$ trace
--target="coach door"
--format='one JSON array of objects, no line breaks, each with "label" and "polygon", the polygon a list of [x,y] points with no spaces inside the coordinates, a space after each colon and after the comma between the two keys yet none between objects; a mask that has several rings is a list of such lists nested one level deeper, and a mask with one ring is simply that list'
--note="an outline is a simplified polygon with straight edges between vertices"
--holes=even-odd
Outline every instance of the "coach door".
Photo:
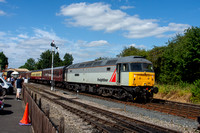
[{"label": "coach door", "polygon": [[120,84],[121,80],[121,64],[117,64],[117,84]]}]

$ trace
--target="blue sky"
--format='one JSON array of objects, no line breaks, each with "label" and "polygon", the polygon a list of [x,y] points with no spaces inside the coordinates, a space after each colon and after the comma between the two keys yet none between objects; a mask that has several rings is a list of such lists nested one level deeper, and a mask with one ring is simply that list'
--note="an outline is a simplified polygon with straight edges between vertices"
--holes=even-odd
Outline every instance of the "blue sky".
[{"label": "blue sky", "polygon": [[138,48],[149,50],[156,46],[161,46],[166,45],[166,42],[179,33],[180,34],[184,32],[188,27],[195,26],[199,27],[200,19],[200,0],[126,0],[13,0],[0,0],[0,53],[2,50],[8,58],[9,64],[9,68],[17,68],[25,63],[29,58],[33,58],[37,61],[40,57],[41,53],[51,48],[50,43],[54,40],[59,49],[60,57],[62,60],[65,53],[70,53],[74,58],[74,63],[93,60],[99,57],[114,57],[122,51],[124,47],[134,46]]}]

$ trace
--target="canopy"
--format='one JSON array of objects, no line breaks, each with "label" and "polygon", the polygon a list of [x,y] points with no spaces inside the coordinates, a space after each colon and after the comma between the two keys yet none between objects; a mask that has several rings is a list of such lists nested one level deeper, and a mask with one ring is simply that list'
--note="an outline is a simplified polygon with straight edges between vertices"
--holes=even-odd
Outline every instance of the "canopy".
[{"label": "canopy", "polygon": [[18,75],[19,73],[15,71],[10,74],[14,75]]}]

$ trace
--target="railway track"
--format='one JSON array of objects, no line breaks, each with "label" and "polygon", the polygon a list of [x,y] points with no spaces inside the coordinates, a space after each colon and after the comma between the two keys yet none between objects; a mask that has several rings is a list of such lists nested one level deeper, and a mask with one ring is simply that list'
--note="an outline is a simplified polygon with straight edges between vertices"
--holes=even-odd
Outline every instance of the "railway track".
[{"label": "railway track", "polygon": [[[121,104],[127,105],[134,106],[142,108],[156,111],[168,114],[185,118],[190,119],[197,120],[200,115],[200,105],[184,103],[177,102],[165,100],[159,99],[152,99],[154,100],[150,103],[143,104],[139,103],[136,103],[124,101],[119,100],[108,97],[104,97],[96,95],[85,93],[80,93],[81,95],[85,95],[87,96],[96,98],[101,99],[118,103],[123,103]],[[59,88],[59,89],[64,90],[66,89]]]},{"label": "railway track", "polygon": [[135,106],[138,107],[142,108],[156,111],[173,115],[183,117],[189,119],[197,120],[197,119],[200,115],[200,105],[199,105],[184,103],[177,102],[164,100],[158,99],[152,99],[154,100],[150,103],[143,104],[139,103],[135,103],[131,102],[123,101],[111,98],[105,97],[94,95],[83,93],[80,94],[101,99],[114,102],[121,103],[125,105]]},{"label": "railway track", "polygon": [[[76,101],[73,99],[66,98],[49,91],[41,89],[39,90],[33,85],[28,84],[27,87],[36,93],[47,99],[52,102],[61,106],[65,109],[77,115],[99,130],[101,132],[114,132],[118,133],[125,132],[134,132],[138,133],[142,132],[149,133],[153,132],[162,133],[176,133],[177,131],[169,129],[155,125],[140,121],[121,115],[105,110]],[[74,105],[78,106],[80,106],[76,108]],[[71,106],[70,106],[70,105],[71,104],[75,104]],[[67,104],[66,102],[71,103]],[[102,119],[102,118],[106,118],[107,119]],[[84,107],[84,112],[83,110]]]}]

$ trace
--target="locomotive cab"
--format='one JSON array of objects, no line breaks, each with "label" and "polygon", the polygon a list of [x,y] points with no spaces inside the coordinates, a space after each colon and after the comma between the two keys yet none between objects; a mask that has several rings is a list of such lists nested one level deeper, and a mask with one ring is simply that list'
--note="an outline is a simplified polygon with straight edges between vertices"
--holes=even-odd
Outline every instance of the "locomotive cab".
[{"label": "locomotive cab", "polygon": [[147,59],[141,59],[140,57],[140,60],[136,62],[128,62],[117,63],[116,67],[117,73],[117,79],[116,81],[118,85],[122,86],[126,86],[125,89],[132,94],[133,99],[138,99],[151,100],[153,97],[153,93],[157,93],[159,88],[153,87],[155,83],[155,74],[154,72],[152,63],[146,60]]},{"label": "locomotive cab", "polygon": [[117,65],[117,83],[118,85],[131,86],[153,86],[155,81],[155,73],[154,73],[152,64],[148,63],[120,63],[118,64]]}]

